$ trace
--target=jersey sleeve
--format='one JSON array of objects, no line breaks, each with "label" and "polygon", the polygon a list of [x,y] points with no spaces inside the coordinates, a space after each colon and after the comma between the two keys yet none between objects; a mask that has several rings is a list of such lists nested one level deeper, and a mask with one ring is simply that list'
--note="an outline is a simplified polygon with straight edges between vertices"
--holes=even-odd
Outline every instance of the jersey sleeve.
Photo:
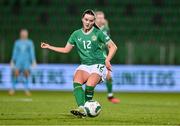
[{"label": "jersey sleeve", "polygon": [[106,44],[111,40],[109,36],[101,31],[99,33],[99,37],[102,42]]},{"label": "jersey sleeve", "polygon": [[75,32],[73,32],[69,38],[67,42],[68,43],[74,46],[75,46]]},{"label": "jersey sleeve", "polygon": [[34,45],[32,41],[30,41],[30,53],[32,62],[34,62],[36,60],[35,57],[35,52]]}]

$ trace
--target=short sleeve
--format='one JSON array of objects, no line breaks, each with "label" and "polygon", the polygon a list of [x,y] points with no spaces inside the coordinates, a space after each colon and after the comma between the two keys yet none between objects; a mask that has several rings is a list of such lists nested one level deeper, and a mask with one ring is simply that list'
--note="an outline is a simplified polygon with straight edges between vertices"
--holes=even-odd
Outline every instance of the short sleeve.
[{"label": "short sleeve", "polygon": [[68,43],[74,46],[75,44],[75,32],[73,32],[69,38],[67,42]]},{"label": "short sleeve", "polygon": [[111,40],[109,36],[101,31],[99,33],[99,37],[102,42],[106,44]]}]

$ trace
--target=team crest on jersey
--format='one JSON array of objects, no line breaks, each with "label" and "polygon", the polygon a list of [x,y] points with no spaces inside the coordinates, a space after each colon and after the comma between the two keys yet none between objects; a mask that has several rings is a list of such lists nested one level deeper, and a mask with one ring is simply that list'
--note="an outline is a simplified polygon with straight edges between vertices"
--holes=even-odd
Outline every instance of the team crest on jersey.
[{"label": "team crest on jersey", "polygon": [[94,41],[98,40],[97,39],[97,38],[94,34],[91,39]]}]

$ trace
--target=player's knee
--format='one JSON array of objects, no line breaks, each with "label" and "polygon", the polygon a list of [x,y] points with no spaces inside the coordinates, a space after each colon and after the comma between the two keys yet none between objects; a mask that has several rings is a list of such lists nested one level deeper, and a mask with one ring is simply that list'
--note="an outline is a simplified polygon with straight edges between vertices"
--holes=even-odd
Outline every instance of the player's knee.
[{"label": "player's knee", "polygon": [[15,70],[14,72],[13,70],[13,75],[16,77],[20,76],[19,75],[19,70]]},{"label": "player's knee", "polygon": [[111,76],[107,76],[106,79],[106,80],[111,81],[112,79],[112,77]]},{"label": "player's knee", "polygon": [[106,76],[106,80],[111,80],[112,78],[110,73],[109,70]]},{"label": "player's knee", "polygon": [[112,82],[112,77],[110,76],[111,77],[106,77],[106,81],[108,81]]},{"label": "player's knee", "polygon": [[29,71],[25,70],[27,71],[24,71],[24,76],[27,77],[29,76]]},{"label": "player's knee", "polygon": [[102,79],[95,79],[95,78],[92,80],[88,80],[86,84],[87,86],[91,86],[95,87],[101,80]]}]

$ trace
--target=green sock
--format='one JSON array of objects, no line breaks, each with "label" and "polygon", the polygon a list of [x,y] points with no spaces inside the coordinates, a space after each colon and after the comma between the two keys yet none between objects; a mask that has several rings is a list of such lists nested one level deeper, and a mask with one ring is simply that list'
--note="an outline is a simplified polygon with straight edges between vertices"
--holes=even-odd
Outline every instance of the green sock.
[{"label": "green sock", "polygon": [[106,85],[108,93],[112,93],[112,79],[108,79],[110,80],[106,80]]},{"label": "green sock", "polygon": [[73,84],[74,88],[73,94],[74,94],[76,101],[78,106],[83,106],[85,102],[85,95],[84,91],[82,87],[82,84],[74,82]]},{"label": "green sock", "polygon": [[85,101],[92,100],[94,93],[94,88],[96,87],[90,86],[86,86],[85,93]]}]

